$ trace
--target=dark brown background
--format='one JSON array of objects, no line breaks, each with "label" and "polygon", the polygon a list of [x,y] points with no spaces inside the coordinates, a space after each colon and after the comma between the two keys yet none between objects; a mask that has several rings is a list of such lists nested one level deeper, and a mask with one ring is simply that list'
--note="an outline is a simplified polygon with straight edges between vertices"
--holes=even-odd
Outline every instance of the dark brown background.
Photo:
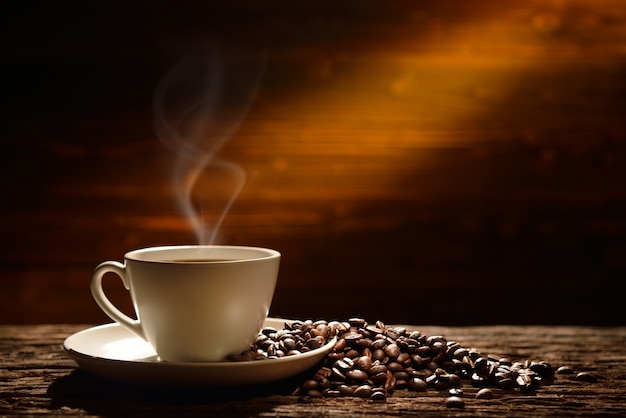
[{"label": "dark brown background", "polygon": [[[419,1],[405,2],[183,2],[168,6],[127,4],[117,9],[108,2],[47,3],[5,13],[3,29],[2,191],[0,273],[0,323],[108,322],[90,297],[88,286],[91,271],[101,260],[120,259],[127,250],[151,245],[196,243],[196,237],[177,207],[172,180],[174,153],[158,140],[153,123],[152,100],[156,85],[186,49],[208,38],[268,57],[255,101],[220,155],[248,171],[247,183],[221,227],[219,243],[267,246],[282,251],[283,261],[271,315],[298,318],[345,318],[353,316],[416,324],[569,323],[602,325],[625,324],[626,217],[626,12],[621,1]],[[117,280],[108,280],[110,295],[128,309],[128,298]],[[195,191],[199,199],[212,197],[214,177],[207,177]]]}]

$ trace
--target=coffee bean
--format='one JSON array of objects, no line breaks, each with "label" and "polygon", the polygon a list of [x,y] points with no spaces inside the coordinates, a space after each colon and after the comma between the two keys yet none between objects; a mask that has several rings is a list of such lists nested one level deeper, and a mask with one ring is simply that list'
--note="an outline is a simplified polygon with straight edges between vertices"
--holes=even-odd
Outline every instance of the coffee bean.
[{"label": "coffee bean", "polygon": [[400,353],[400,350],[398,346],[394,343],[386,346],[384,350],[385,355],[391,360],[393,360],[397,359]]},{"label": "coffee bean", "polygon": [[376,340],[371,343],[370,348],[372,351],[377,350],[383,350],[386,345],[387,345],[387,341],[383,338],[377,338]]},{"label": "coffee bean", "polygon": [[355,369],[357,370],[350,370],[345,373],[345,376],[349,379],[357,381],[362,381],[367,379],[369,375],[365,372],[361,370]]},{"label": "coffee bean", "polygon": [[451,408],[464,408],[465,405],[463,399],[459,397],[455,396],[451,396],[446,399],[445,403],[446,407]]},{"label": "coffee bean", "polygon": [[345,359],[339,360],[335,363],[335,367],[345,372],[346,371],[351,369],[354,365],[354,361],[350,358],[343,358]]},{"label": "coffee bean", "polygon": [[385,402],[387,399],[387,397],[383,391],[373,391],[370,397],[371,400],[375,402]]},{"label": "coffee bean", "polygon": [[269,336],[276,333],[276,329],[272,327],[266,327],[261,330],[262,335]]},{"label": "coffee bean", "polygon": [[572,374],[574,373],[573,369],[567,366],[562,366],[558,368],[556,372],[558,374]]},{"label": "coffee bean", "polygon": [[355,386],[341,385],[338,387],[338,391],[344,396],[353,396],[356,388]]},{"label": "coffee bean", "polygon": [[391,362],[387,364],[388,371],[389,370],[393,373],[401,371],[404,371],[404,367],[400,364],[396,362]]},{"label": "coffee bean", "polygon": [[310,379],[304,382],[301,387],[306,391],[313,389],[317,389],[319,386],[318,382],[316,380]]},{"label": "coffee bean", "polygon": [[427,389],[427,385],[425,381],[419,378],[415,377],[412,378],[410,378],[407,382],[409,390],[419,392],[425,392]]},{"label": "coffee bean", "polygon": [[404,367],[408,367],[411,366],[411,359],[409,354],[405,352],[401,352],[396,358],[396,362],[400,364]]},{"label": "coffee bean", "polygon": [[397,380],[402,380],[406,381],[408,380],[410,376],[408,375],[410,374],[405,371],[400,371],[393,373],[393,375]]},{"label": "coffee bean", "polygon": [[448,389],[449,385],[448,382],[439,380],[436,380],[433,386],[436,390],[443,390]]},{"label": "coffee bean", "polygon": [[372,387],[368,385],[361,385],[355,389],[353,395],[357,397],[364,398],[370,398],[372,394]]},{"label": "coffee bean", "polygon": [[333,367],[331,370],[331,374],[333,378],[337,379],[339,381],[344,381],[347,379],[346,376],[342,370],[337,367]]},{"label": "coffee bean", "polygon": [[598,380],[597,376],[589,372],[581,372],[576,375],[576,380],[581,381],[592,383],[596,383]]},{"label": "coffee bean", "polygon": [[362,328],[366,326],[366,322],[365,319],[361,318],[350,318],[348,321],[349,325],[357,328]]},{"label": "coffee bean", "polygon": [[313,389],[306,392],[309,397],[312,398],[321,398],[323,397],[323,393],[321,391],[314,389]]},{"label": "coffee bean", "polygon": [[353,331],[349,333],[344,335],[342,339],[345,340],[346,345],[352,347],[354,347],[358,341],[362,339],[364,337],[360,334]]},{"label": "coffee bean", "polygon": [[338,390],[329,390],[324,393],[324,396],[332,398],[338,398],[342,396],[342,393]]},{"label": "coffee bean", "polygon": [[387,380],[388,380],[388,376],[387,371],[382,372],[378,373],[371,375],[370,374],[370,379],[374,384],[379,385],[384,385]]},{"label": "coffee bean", "polygon": [[492,399],[496,396],[495,395],[491,389],[487,388],[482,388],[484,389],[479,390],[476,395],[476,399]]},{"label": "coffee bean", "polygon": [[454,352],[453,356],[458,359],[461,359],[469,354],[469,350],[466,348],[459,348]]},{"label": "coffee bean", "polygon": [[412,354],[410,357],[412,366],[413,366],[417,368],[421,368],[421,367],[424,362],[424,361],[420,355],[416,354]]},{"label": "coffee bean", "polygon": [[511,379],[509,378],[504,378],[497,382],[497,386],[502,389],[506,389],[505,390],[514,388],[516,383]]},{"label": "coffee bean", "polygon": [[316,336],[306,341],[306,344],[305,342],[306,347],[312,350],[317,349],[323,346],[325,342],[325,339],[321,336]]},{"label": "coffee bean", "polygon": [[461,379],[458,375],[454,374],[449,374],[448,376],[448,380],[449,386],[453,387],[457,387],[460,386],[461,383]]},{"label": "coffee bean", "polygon": [[388,360],[386,355],[384,349],[380,348],[381,349],[375,349],[372,353],[372,360],[383,362],[385,362]]},{"label": "coffee bean", "polygon": [[357,359],[356,363],[356,367],[360,369],[365,371],[369,370],[372,366],[372,361],[371,357],[366,356],[362,356]]},{"label": "coffee bean", "polygon": [[[395,385],[395,389],[402,390],[407,388],[408,386],[408,384],[406,380],[399,379],[395,379]],[[395,376],[393,377],[395,378]]]},{"label": "coffee bean", "polygon": [[458,388],[451,388],[448,390],[448,394],[451,396],[463,397],[464,392],[463,391],[462,389]]},{"label": "coffee bean", "polygon": [[528,375],[521,375],[516,378],[516,383],[522,392],[526,392],[530,390],[533,386],[533,382],[532,378]]},{"label": "coffee bean", "polygon": [[471,383],[473,386],[480,387],[487,385],[488,383],[487,379],[483,376],[479,375],[478,373],[474,372],[471,376]]},{"label": "coffee bean", "polygon": [[327,378],[325,376],[321,376],[317,375],[319,376],[314,377],[314,381],[315,379],[318,383],[319,387],[323,388],[324,389],[330,389],[332,385],[331,381]]}]

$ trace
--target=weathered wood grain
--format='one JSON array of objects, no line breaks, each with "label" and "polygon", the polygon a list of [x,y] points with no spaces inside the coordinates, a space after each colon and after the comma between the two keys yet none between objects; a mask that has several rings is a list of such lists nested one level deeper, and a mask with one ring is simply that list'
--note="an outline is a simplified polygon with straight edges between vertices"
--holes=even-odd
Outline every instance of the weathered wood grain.
[{"label": "weathered wood grain", "polygon": [[441,335],[486,354],[506,355],[515,360],[546,360],[554,366],[567,365],[578,371],[591,371],[599,377],[598,383],[585,383],[560,374],[552,384],[540,387],[535,393],[525,394],[497,391],[497,398],[490,400],[478,400],[473,398],[477,390],[464,381],[466,407],[462,410],[450,410],[444,406],[444,394],[431,389],[423,395],[399,390],[383,404],[351,398],[310,400],[288,395],[304,377],[299,377],[261,387],[232,390],[173,389],[149,389],[116,383],[97,378],[77,369],[62,351],[61,344],[65,337],[85,327],[77,325],[39,325],[35,326],[0,326],[0,416],[42,415],[129,416],[218,416],[233,417],[256,416],[264,417],[355,416],[407,416],[434,417],[445,416],[514,417],[537,416],[572,417],[626,417],[626,327],[608,328],[569,326],[556,327],[542,326],[419,327],[420,332],[430,335]]}]

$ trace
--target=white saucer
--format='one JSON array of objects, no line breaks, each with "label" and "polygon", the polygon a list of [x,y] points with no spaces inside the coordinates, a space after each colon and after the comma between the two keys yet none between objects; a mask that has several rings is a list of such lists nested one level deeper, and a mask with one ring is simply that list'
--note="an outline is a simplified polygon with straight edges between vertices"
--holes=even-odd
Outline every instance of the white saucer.
[{"label": "white saucer", "polygon": [[[335,337],[322,347],[302,354],[273,359],[237,362],[190,363],[162,362],[149,344],[117,323],[112,323],[91,328],[78,332],[65,339],[63,346],[68,355],[84,369],[96,375],[125,382],[157,385],[226,387],[252,385],[271,382],[290,377],[307,370],[325,357],[332,349],[337,341]],[[292,321],[276,318],[268,318],[263,325],[280,329],[284,328],[284,323]]]}]

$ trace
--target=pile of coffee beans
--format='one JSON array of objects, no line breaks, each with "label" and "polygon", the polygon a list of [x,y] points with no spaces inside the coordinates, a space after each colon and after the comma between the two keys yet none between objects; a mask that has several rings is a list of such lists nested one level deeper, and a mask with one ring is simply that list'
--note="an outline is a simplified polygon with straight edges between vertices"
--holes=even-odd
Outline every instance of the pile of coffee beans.
[{"label": "pile of coffee beans", "polygon": [[228,361],[247,361],[269,359],[273,359],[305,353],[312,350],[320,348],[325,345],[337,335],[336,329],[331,329],[327,321],[319,321],[315,322],[309,320],[305,321],[296,321],[284,324],[284,329],[277,330],[271,327],[263,328],[257,337],[251,348],[237,355],[232,355],[227,358]]},{"label": "pile of coffee beans", "polygon": [[[251,349],[229,359],[234,361],[268,359],[300,354],[323,346],[335,336],[338,341],[311,378],[305,381],[294,391],[294,395],[313,398],[324,397],[357,397],[383,402],[397,390],[406,390],[414,392],[425,392],[430,389],[447,392],[446,406],[452,408],[464,408],[462,383],[468,383],[480,389],[474,396],[479,399],[489,399],[495,397],[494,389],[518,391],[524,393],[530,392],[543,383],[550,382],[555,374],[570,374],[574,371],[566,366],[556,370],[546,361],[514,362],[507,358],[484,355],[474,349],[462,347],[458,342],[448,340],[442,336],[430,336],[401,327],[387,326],[379,320],[373,326],[361,318],[353,318],[346,321],[295,321],[281,330],[270,328],[263,329]],[[596,375],[583,371],[576,376],[577,380],[591,382],[597,380]]]}]

